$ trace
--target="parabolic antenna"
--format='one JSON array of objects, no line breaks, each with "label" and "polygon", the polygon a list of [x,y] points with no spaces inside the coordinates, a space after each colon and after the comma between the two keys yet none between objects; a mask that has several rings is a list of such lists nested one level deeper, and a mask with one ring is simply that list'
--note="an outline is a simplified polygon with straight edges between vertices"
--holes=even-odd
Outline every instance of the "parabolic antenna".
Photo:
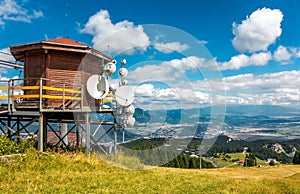
[{"label": "parabolic antenna", "polygon": [[102,99],[107,96],[107,95],[109,91],[109,86],[108,82],[106,78],[101,76],[102,75],[92,75],[87,81],[87,90],[90,96],[96,99]]},{"label": "parabolic antenna", "polygon": [[131,104],[130,106],[126,107],[124,107],[124,113],[128,115],[129,116],[133,116],[135,111],[135,107]]},{"label": "parabolic antenna", "polygon": [[105,73],[107,76],[111,76],[115,73],[116,69],[116,62],[117,64],[116,60],[112,60],[112,62],[110,62],[104,65],[104,69]]},{"label": "parabolic antenna", "polygon": [[122,106],[129,106],[134,100],[134,92],[133,87],[127,86],[128,85],[123,85],[119,87],[116,90],[115,94],[117,103],[118,103]]},{"label": "parabolic antenna", "polygon": [[118,74],[122,77],[126,77],[128,74],[128,70],[125,68],[120,68],[120,71],[119,69]]},{"label": "parabolic antenna", "polygon": [[121,117],[119,121],[120,126],[123,128],[132,128],[134,126],[135,122],[135,118],[133,117]]}]

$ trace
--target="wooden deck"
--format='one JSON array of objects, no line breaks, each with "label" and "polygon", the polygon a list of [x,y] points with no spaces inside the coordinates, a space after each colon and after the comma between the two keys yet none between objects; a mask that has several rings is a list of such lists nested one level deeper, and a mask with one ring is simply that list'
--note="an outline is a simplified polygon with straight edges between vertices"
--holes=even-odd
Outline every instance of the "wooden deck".
[{"label": "wooden deck", "polygon": [[[56,145],[65,145],[64,139],[61,135],[60,129],[53,129],[49,123],[68,123],[74,126],[66,134],[67,136],[73,133],[74,129],[76,132],[76,138],[82,138],[84,133],[86,138],[85,140],[86,152],[88,156],[91,149],[95,146],[100,146],[96,143],[100,140],[91,136],[89,132],[90,128],[89,125],[92,123],[99,125],[107,125],[111,126],[109,130],[115,129],[113,130],[116,131],[116,119],[114,115],[114,111],[115,101],[114,96],[110,94],[107,99],[104,99],[95,104],[100,106],[91,107],[83,105],[83,99],[86,95],[83,88],[76,89],[71,89],[66,86],[66,84],[61,84],[61,87],[48,85],[46,86],[42,83],[50,83],[41,78],[38,85],[29,86],[15,85],[16,82],[21,80],[11,80],[4,82],[0,85],[0,132],[7,134],[11,139],[16,138],[21,141],[24,138],[19,134],[27,135],[27,137],[34,135],[36,136],[39,143],[39,150],[43,151],[46,144],[51,142],[47,136],[51,132],[53,138],[54,137]],[[113,122],[88,118],[90,113],[110,114],[113,118]],[[82,140],[77,139],[76,142],[73,138],[72,144],[73,146],[75,141],[77,148]],[[36,126],[36,130],[32,132],[27,128],[32,125]],[[111,103],[112,107],[102,106],[106,103]]]}]

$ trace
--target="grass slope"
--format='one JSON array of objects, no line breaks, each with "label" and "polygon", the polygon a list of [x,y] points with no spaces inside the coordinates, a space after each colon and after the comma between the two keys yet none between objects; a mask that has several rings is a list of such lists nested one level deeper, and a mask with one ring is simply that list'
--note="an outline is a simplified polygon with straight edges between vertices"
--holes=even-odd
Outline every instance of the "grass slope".
[{"label": "grass slope", "polygon": [[[206,159],[209,161],[213,163],[221,168],[243,168],[243,165],[239,165],[235,162],[232,162],[233,159],[235,161],[244,160],[246,155],[243,153],[231,153],[225,154],[231,158],[226,158],[226,156],[222,154],[219,153],[218,156],[218,158],[214,159]],[[256,158],[257,162],[256,166],[262,165],[263,166],[269,165],[265,163],[266,162],[258,158]]]},{"label": "grass slope", "polygon": [[135,171],[116,167],[107,163],[93,155],[88,159],[82,154],[66,154],[40,153],[32,150],[28,152],[23,156],[0,162],[0,193],[300,193],[300,165],[285,165],[273,167],[253,168],[238,168],[189,170],[183,169],[157,168]]}]

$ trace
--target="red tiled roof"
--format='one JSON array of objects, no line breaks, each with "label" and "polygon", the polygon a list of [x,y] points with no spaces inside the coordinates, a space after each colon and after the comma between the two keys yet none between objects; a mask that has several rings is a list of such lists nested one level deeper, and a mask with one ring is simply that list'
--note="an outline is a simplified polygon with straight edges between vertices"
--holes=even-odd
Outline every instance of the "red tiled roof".
[{"label": "red tiled roof", "polygon": [[88,45],[80,43],[76,41],[63,37],[61,38],[59,38],[47,40],[46,40],[42,42],[53,43],[62,44],[66,45],[79,46],[86,46],[84,47],[88,46]]}]

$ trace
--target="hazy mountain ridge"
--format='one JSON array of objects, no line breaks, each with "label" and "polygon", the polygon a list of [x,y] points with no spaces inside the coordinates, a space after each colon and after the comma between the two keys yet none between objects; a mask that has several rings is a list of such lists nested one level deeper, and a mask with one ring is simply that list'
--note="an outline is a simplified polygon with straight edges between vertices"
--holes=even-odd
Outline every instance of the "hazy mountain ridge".
[{"label": "hazy mountain ridge", "polygon": [[[186,125],[190,125],[189,129],[195,131],[195,137],[201,137],[208,128],[208,123],[211,122],[211,114],[217,114],[213,117],[218,117],[220,121],[224,120],[223,131],[228,135],[238,139],[246,139],[253,140],[265,138],[277,139],[300,138],[299,129],[300,131],[300,110],[295,108],[290,107],[267,105],[227,105],[226,112],[210,112],[213,110],[222,110],[223,107],[205,107],[198,109],[187,109],[165,110],[159,110],[145,111],[141,109],[136,109],[135,117],[137,124],[161,123],[163,125],[169,125],[169,129],[176,124],[176,128],[181,125],[187,128]],[[158,126],[155,133],[160,134],[160,129]]]}]

